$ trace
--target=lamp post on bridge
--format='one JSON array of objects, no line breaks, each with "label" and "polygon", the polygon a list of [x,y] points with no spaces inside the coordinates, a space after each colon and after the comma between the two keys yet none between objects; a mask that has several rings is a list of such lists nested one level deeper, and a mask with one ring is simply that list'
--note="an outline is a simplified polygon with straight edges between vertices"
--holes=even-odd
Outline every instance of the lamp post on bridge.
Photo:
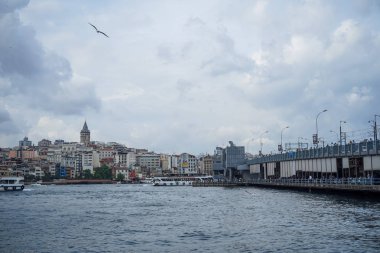
[{"label": "lamp post on bridge", "polygon": [[317,149],[318,147],[319,140],[318,133],[318,118],[321,113],[327,112],[327,109],[326,109],[322,111],[317,114],[316,119],[316,135],[313,139],[314,144],[316,144]]},{"label": "lamp post on bridge", "polygon": [[282,128],[281,133],[281,142],[279,150],[280,149],[279,151],[282,153],[283,152],[283,148],[282,141],[283,131],[288,128],[289,128],[289,126],[285,126],[287,127]]},{"label": "lamp post on bridge", "polygon": [[339,134],[340,132],[339,137],[339,143],[341,147],[342,145],[342,123],[348,123],[345,121],[340,121],[340,127]]},{"label": "lamp post on bridge", "polygon": [[377,126],[376,117],[380,117],[380,115],[375,114],[374,117],[374,145],[376,154],[378,153],[377,148]]}]

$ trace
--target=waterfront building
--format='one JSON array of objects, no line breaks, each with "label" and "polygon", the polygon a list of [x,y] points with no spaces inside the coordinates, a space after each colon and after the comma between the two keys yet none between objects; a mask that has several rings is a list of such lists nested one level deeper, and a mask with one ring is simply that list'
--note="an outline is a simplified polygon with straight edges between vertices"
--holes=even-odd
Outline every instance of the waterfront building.
[{"label": "waterfront building", "polygon": [[13,167],[6,164],[1,164],[0,167],[0,177],[7,176],[11,176],[13,171],[11,167]]},{"label": "waterfront building", "polygon": [[51,176],[55,177],[56,175],[56,164],[55,163],[53,164],[49,164],[48,172],[49,172]]},{"label": "waterfront building", "polygon": [[61,147],[61,160],[57,163],[60,163],[61,167],[66,168],[65,177],[69,175],[67,173],[69,168],[73,169],[74,176],[78,176],[82,175],[84,170],[90,170],[92,174],[94,167],[100,167],[99,157],[98,152],[94,151],[92,147],[87,146],[74,142],[69,143],[63,143]]},{"label": "waterfront building", "polygon": [[193,155],[186,153],[181,153],[179,157],[179,165],[178,170],[180,174],[198,174],[198,162],[197,158]]},{"label": "waterfront building", "polygon": [[229,141],[230,146],[225,147],[227,148],[216,147],[213,158],[213,171],[215,176],[219,176],[223,175],[230,180],[235,177],[240,173],[237,169],[239,165],[245,164],[245,150],[244,146],[237,146],[231,141]]},{"label": "waterfront building", "polygon": [[120,166],[130,168],[136,163],[136,155],[134,152],[126,151],[119,151],[118,153],[117,151],[115,162],[117,164]]},{"label": "waterfront building", "polygon": [[213,166],[213,175],[217,176],[220,175],[224,175],[224,168],[223,164],[224,154],[224,149],[221,147],[215,147],[217,148],[214,151],[212,168]]},{"label": "waterfront building", "polygon": [[81,131],[80,132],[80,143],[87,145],[91,144],[90,143],[90,132],[87,125],[86,120]]},{"label": "waterfront building", "polygon": [[200,166],[200,174],[211,175],[213,175],[213,157],[210,155],[204,155],[206,156],[202,156],[199,160]]},{"label": "waterfront building", "polygon": [[112,169],[112,175],[114,179],[116,179],[119,173],[120,174],[124,176],[124,180],[127,181],[129,180],[129,169],[125,167],[116,167]]},{"label": "waterfront building", "polygon": [[93,175],[93,168],[94,170],[93,161],[93,152],[91,151],[82,151],[84,152],[80,152],[80,153],[82,160],[82,171],[86,170],[90,170]]},{"label": "waterfront building", "polygon": [[37,178],[41,178],[45,175],[44,172],[41,168],[41,167],[36,166],[31,168],[30,167],[29,174],[30,175],[32,175],[36,177]]},{"label": "waterfront building", "polygon": [[245,162],[245,150],[244,146],[237,146],[231,141],[229,141],[230,146],[227,146],[225,150],[225,154],[224,165],[225,170],[224,175],[230,179],[231,180],[238,173],[237,169],[238,165],[244,164]]},{"label": "waterfront building", "polygon": [[176,155],[174,154],[170,156],[171,169],[171,173],[173,174],[177,174],[180,172],[178,171],[179,165],[179,155]]},{"label": "waterfront building", "polygon": [[171,174],[171,159],[170,155],[165,154],[161,154],[160,157],[160,166],[162,169],[163,174]]},{"label": "waterfront building", "polygon": [[71,167],[72,168],[76,168],[77,166],[77,157],[75,153],[66,153],[61,156],[61,160],[60,162],[61,166],[67,167],[67,168]]},{"label": "waterfront building", "polygon": [[136,155],[136,164],[141,167],[141,172],[144,174],[150,175],[153,174],[159,174],[161,173],[160,162],[160,156],[159,154],[151,153],[147,153],[145,154],[140,154]]}]

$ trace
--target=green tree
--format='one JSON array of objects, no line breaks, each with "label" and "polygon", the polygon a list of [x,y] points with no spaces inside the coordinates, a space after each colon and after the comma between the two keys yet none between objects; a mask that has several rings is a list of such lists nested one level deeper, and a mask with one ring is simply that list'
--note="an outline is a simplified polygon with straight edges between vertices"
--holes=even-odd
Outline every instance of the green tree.
[{"label": "green tree", "polygon": [[87,169],[83,171],[83,176],[85,179],[89,179],[93,178],[93,176],[90,170],[88,169]]},{"label": "green tree", "polygon": [[118,173],[116,179],[118,181],[124,181],[125,177],[124,174]]},{"label": "green tree", "polygon": [[53,179],[53,177],[50,172],[45,172],[43,177],[42,180],[45,181],[52,181]]},{"label": "green tree", "polygon": [[24,174],[24,181],[27,182],[32,182],[36,180],[36,177],[35,176],[30,174],[26,174],[25,176]]},{"label": "green tree", "polygon": [[106,165],[104,165],[100,167],[94,169],[94,177],[98,179],[112,179],[112,174],[111,169]]}]

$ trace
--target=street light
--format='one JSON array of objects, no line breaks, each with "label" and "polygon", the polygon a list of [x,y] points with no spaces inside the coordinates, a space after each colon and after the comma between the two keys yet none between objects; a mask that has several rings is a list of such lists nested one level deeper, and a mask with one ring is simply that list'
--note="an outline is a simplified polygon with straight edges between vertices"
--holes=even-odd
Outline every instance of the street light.
[{"label": "street light", "polygon": [[318,136],[318,118],[320,114],[327,111],[327,109],[326,109],[322,111],[317,114],[316,119],[316,135],[315,142],[317,148],[318,146],[318,141],[319,143]]},{"label": "street light", "polygon": [[340,127],[339,134],[340,132],[339,137],[339,141],[341,147],[342,145],[342,129],[341,124],[344,123],[348,123],[345,121],[340,121]]},{"label": "street light", "polygon": [[260,155],[262,155],[262,149],[263,145],[262,138],[263,135],[269,132],[267,129],[265,132],[260,135],[260,147],[261,145],[260,150]]},{"label": "street light", "polygon": [[282,154],[283,148],[282,143],[282,139],[283,131],[288,128],[289,128],[289,126],[285,126],[287,127],[282,128],[281,133],[281,145],[280,146],[281,150],[280,150]]},{"label": "street light", "polygon": [[380,115],[376,115],[375,113],[374,118],[374,139],[375,143],[374,141],[375,146],[374,144],[376,155],[377,153],[377,126],[376,117],[380,117]]}]

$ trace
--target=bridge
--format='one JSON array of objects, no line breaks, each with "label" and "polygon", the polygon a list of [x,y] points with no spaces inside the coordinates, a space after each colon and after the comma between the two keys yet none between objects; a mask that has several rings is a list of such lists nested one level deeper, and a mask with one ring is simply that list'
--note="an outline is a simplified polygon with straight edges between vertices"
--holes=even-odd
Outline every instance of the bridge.
[{"label": "bridge", "polygon": [[243,176],[244,180],[261,179],[282,179],[286,178],[299,179],[322,179],[327,178],[331,179],[336,178],[380,178],[380,157],[379,153],[380,145],[379,141],[368,140],[357,143],[353,142],[345,145],[329,145],[318,148],[302,149],[271,155],[263,155],[246,161],[246,165],[236,168]]}]

